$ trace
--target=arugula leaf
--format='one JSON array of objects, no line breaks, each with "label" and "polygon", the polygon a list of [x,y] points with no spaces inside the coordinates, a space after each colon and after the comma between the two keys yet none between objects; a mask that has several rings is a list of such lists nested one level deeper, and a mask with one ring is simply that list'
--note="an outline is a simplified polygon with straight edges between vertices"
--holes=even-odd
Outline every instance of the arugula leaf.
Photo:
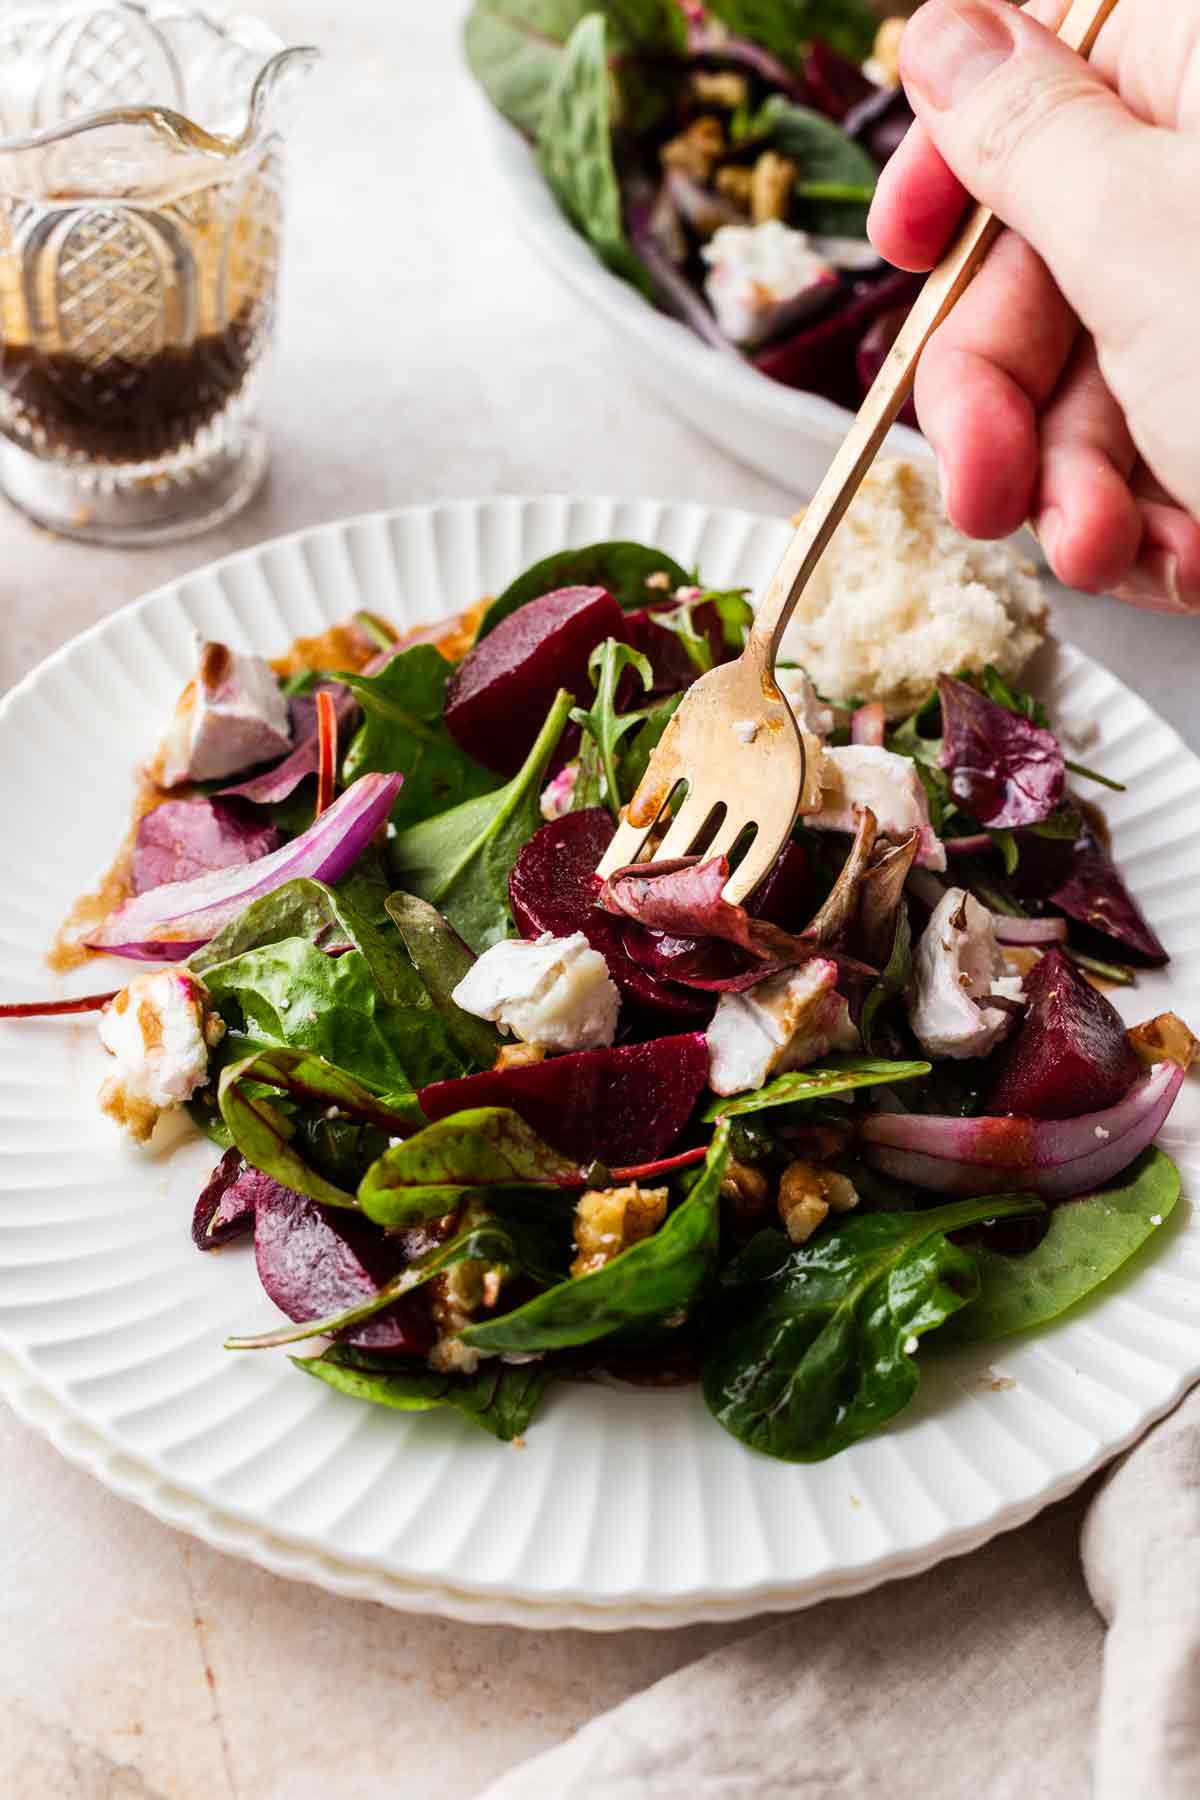
[{"label": "arugula leaf", "polygon": [[799,51],[807,44],[819,39],[859,64],[870,55],[878,25],[878,15],[865,0],[706,0],[707,11],[732,31],[767,48],[785,62],[794,66]]},{"label": "arugula leaf", "polygon": [[483,1364],[475,1375],[467,1377],[441,1375],[426,1369],[408,1367],[340,1345],[331,1346],[318,1358],[291,1358],[297,1368],[350,1397],[406,1412],[429,1411],[444,1407],[452,1408],[502,1442],[519,1438],[531,1421],[550,1377],[546,1370],[536,1365],[511,1366],[493,1362]]},{"label": "arugula leaf", "polygon": [[661,581],[651,588],[650,579],[666,576],[668,591],[691,584],[691,575],[669,556],[654,548],[630,541],[602,541],[582,548],[556,552],[529,567],[494,600],[484,614],[477,635],[477,642],[511,613],[532,600],[567,586],[597,586],[606,588],[625,611],[636,610],[664,597]]},{"label": "arugula leaf", "polygon": [[978,1300],[954,1322],[947,1336],[954,1341],[989,1341],[1053,1320],[1103,1284],[1142,1247],[1174,1209],[1181,1187],[1179,1172],[1171,1158],[1151,1146],[1115,1182],[1094,1193],[1061,1203],[1052,1210],[1048,1232],[1032,1251],[1010,1256],[982,1244],[973,1248],[981,1279]]},{"label": "arugula leaf", "polygon": [[386,903],[387,911],[401,933],[406,949],[446,1027],[471,1060],[484,1069],[490,1069],[504,1040],[495,1025],[463,1010],[452,998],[453,991],[477,960],[447,920],[432,905],[414,895],[398,892],[391,894]]},{"label": "arugula leaf", "polygon": [[323,1204],[352,1208],[358,1205],[356,1197],[310,1166],[291,1143],[295,1130],[290,1120],[260,1090],[277,1089],[291,1098],[326,1109],[331,1106],[354,1121],[372,1125],[391,1135],[409,1130],[420,1114],[414,1098],[410,1106],[395,1107],[315,1053],[294,1048],[261,1049],[225,1066],[218,1081],[218,1106],[232,1141],[250,1164],[289,1188]]},{"label": "arugula leaf", "polygon": [[910,980],[912,969],[912,936],[908,908],[902,896],[896,915],[895,931],[891,953],[878,979],[873,983],[864,1002],[860,1025],[860,1032],[866,1051],[872,1052],[875,1022],[881,1010],[902,995]]},{"label": "arugula leaf", "polygon": [[473,949],[480,952],[509,935],[508,879],[519,850],[542,824],[538,796],[547,766],[569,717],[573,697],[560,691],[522,767],[507,785],[411,826],[396,837],[391,846],[393,868],[402,885],[439,908]]},{"label": "arugula leaf", "polygon": [[654,750],[660,741],[671,719],[682,703],[684,694],[672,694],[646,712],[642,725],[622,756],[618,768],[619,791],[633,794],[645,773]]},{"label": "arugula leaf", "polygon": [[410,1099],[425,1081],[464,1074],[469,1066],[413,970],[406,966],[413,997],[406,1003],[389,1002],[383,994],[364,955],[355,949],[333,958],[314,948],[306,938],[287,938],[218,965],[205,976],[210,993],[226,1021],[258,1042],[310,1050],[397,1104]]},{"label": "arugula leaf", "polygon": [[398,828],[494,789],[499,778],[477,762],[455,741],[444,724],[445,692],[452,667],[434,646],[420,643],[394,656],[376,676],[348,674],[339,677],[353,692],[363,710],[363,721],[345,754],[341,779],[346,785],[365,773],[403,771],[405,778],[390,818]]},{"label": "arugula leaf", "polygon": [[617,715],[616,699],[622,673],[626,667],[635,668],[647,692],[653,684],[653,673],[648,658],[627,644],[611,638],[596,646],[589,658],[588,670],[595,692],[590,709],[575,708],[570,715],[573,722],[580,726],[594,747],[598,762],[599,792],[580,804],[607,804],[615,820],[619,820],[622,797],[617,772],[617,752],[624,737],[647,717],[646,711]]},{"label": "arugula leaf", "polygon": [[589,13],[600,12],[608,18],[614,57],[625,59],[635,52],[682,53],[686,42],[685,22],[674,0],[476,0],[464,26],[464,47],[468,65],[498,109],[529,136],[537,135],[547,95],[572,31]]},{"label": "arugula leaf", "polygon": [[392,1146],[369,1168],[358,1189],[358,1203],[366,1216],[385,1227],[394,1228],[446,1215],[471,1193],[478,1189],[539,1187],[556,1189],[581,1183],[583,1172],[578,1165],[552,1149],[510,1108],[484,1107],[466,1110],[430,1124],[402,1142]]},{"label": "arugula leaf", "polygon": [[612,1261],[589,1274],[561,1282],[510,1313],[466,1328],[460,1342],[481,1350],[510,1354],[546,1351],[589,1343],[629,1327],[663,1322],[693,1302],[710,1280],[716,1261],[720,1231],[719,1192],[729,1154],[729,1127],[721,1124],[714,1135],[700,1178],[655,1234],[620,1252]]},{"label": "arugula leaf", "polygon": [[1002,857],[1006,878],[1014,875],[1019,865],[1019,845],[1014,832],[1009,829],[989,829],[988,836]]},{"label": "arugula leaf", "polygon": [[759,1233],[722,1276],[734,1322],[706,1360],[701,1380],[708,1408],[727,1431],[755,1449],[788,1461],[823,1460],[873,1431],[904,1408],[917,1390],[916,1341],[976,1297],[980,1282],[973,1254],[951,1243],[949,1234],[985,1220],[1041,1211],[1041,1202],[1031,1195],[961,1201],[922,1212],[885,1212],[856,1216],[799,1248],[777,1231]]},{"label": "arugula leaf", "polygon": [[613,157],[611,134],[612,76],[608,65],[606,27],[603,15],[592,12],[578,23],[553,74],[541,116],[538,143],[541,168],[564,213],[594,248],[607,267],[652,298],[650,277],[629,243],[624,227],[622,199]]},{"label": "arugula leaf", "polygon": [[702,1116],[705,1121],[735,1116],[802,1101],[823,1099],[832,1094],[878,1085],[886,1085],[928,1075],[932,1065],[924,1061],[888,1061],[865,1056],[845,1056],[780,1076],[760,1089],[732,1097],[715,1099]]}]

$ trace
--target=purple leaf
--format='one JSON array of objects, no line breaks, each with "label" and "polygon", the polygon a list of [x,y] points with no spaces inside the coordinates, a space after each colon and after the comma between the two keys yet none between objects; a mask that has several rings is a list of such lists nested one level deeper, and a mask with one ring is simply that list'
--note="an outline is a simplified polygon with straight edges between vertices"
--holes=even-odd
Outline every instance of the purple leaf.
[{"label": "purple leaf", "polygon": [[948,774],[953,798],[980,823],[992,829],[1011,829],[1043,823],[1063,800],[1065,769],[1061,748],[1051,732],[981,694],[963,682],[943,674],[938,681],[943,717],[943,745],[939,761]]},{"label": "purple leaf", "polygon": [[253,1224],[257,1197],[267,1187],[277,1187],[271,1178],[248,1164],[238,1149],[234,1146],[224,1154],[196,1202],[192,1224],[192,1239],[200,1250],[209,1251],[250,1230]]},{"label": "purple leaf", "polygon": [[[277,804],[288,798],[303,779],[317,773],[319,758],[319,737],[315,697],[298,695],[291,703],[294,748],[288,756],[271,768],[236,785],[219,790],[222,797],[239,797],[259,805]],[[317,691],[324,689],[332,693],[339,731],[345,731],[357,709],[354,697],[343,684],[321,683]]]},{"label": "purple leaf", "polygon": [[135,896],[169,883],[187,881],[211,871],[244,867],[277,849],[283,840],[279,830],[243,811],[237,804],[210,799],[166,801],[140,819],[132,857],[132,889]]}]

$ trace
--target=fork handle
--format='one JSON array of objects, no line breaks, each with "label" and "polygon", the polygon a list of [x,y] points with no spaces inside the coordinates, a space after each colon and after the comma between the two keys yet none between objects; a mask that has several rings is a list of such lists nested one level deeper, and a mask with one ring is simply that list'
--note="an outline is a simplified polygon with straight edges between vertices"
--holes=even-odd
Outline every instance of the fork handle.
[{"label": "fork handle", "polygon": [[[810,503],[758,609],[747,648],[763,657],[768,669],[773,667],[782,635],[807,582],[911,391],[918,357],[979,270],[1003,224],[990,209],[978,205],[970,211],[954,243],[928,277],[856,417]],[[1070,47],[1086,57],[1118,0],[1075,0],[1057,35]]]}]

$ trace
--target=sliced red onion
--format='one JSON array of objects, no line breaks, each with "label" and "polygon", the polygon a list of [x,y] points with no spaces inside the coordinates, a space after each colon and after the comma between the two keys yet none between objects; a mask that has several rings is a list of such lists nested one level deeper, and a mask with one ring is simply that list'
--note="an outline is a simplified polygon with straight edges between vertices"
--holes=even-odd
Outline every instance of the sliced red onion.
[{"label": "sliced red onion", "polygon": [[1135,1084],[1114,1107],[1065,1120],[1039,1120],[1015,1117],[964,1118],[909,1114],[874,1114],[863,1123],[861,1134],[868,1163],[883,1174],[936,1193],[967,1197],[1019,1190],[1031,1191],[1047,1199],[1060,1199],[1090,1191],[1124,1170],[1155,1138],[1170,1112],[1186,1073],[1177,1062],[1165,1062]]},{"label": "sliced red onion", "polygon": [[343,876],[387,819],[403,781],[401,773],[364,775],[300,836],[273,853],[243,867],[216,871],[187,882],[167,884],[130,899],[114,910],[88,941],[89,947],[136,959],[180,961],[202,946],[250,902],[296,878],[307,877],[333,883]]},{"label": "sliced red onion", "polygon": [[995,848],[993,840],[987,831],[970,835],[943,839],[943,843],[948,855],[970,855],[983,854]]},{"label": "sliced red onion", "polygon": [[851,740],[853,744],[882,747],[885,739],[886,717],[882,703],[871,702],[857,708],[852,715],[850,730]]},{"label": "sliced red onion", "polygon": [[999,944],[1004,945],[1039,947],[1066,941],[1068,934],[1067,920],[1057,917],[1035,918],[1012,917],[993,912],[992,919],[995,937]]},{"label": "sliced red onion", "polygon": [[[260,805],[276,804],[288,798],[302,780],[318,771],[319,761],[318,715],[312,696],[302,696],[292,702],[295,724],[295,747],[289,755],[274,766],[235,785],[221,789],[219,797],[239,797]],[[317,690],[317,701],[324,694],[331,694],[338,725],[347,731],[357,711],[357,704],[351,692],[342,683],[327,683]],[[381,666],[396,653],[394,648],[379,652]],[[373,672],[374,657],[364,672]]]},{"label": "sliced red onion", "polygon": [[689,25],[688,52],[692,58],[711,57],[746,69],[761,78],[770,87],[785,93],[794,100],[803,102],[810,99],[807,85],[797,73],[757,44],[743,37],[708,26],[701,21],[694,21]]}]

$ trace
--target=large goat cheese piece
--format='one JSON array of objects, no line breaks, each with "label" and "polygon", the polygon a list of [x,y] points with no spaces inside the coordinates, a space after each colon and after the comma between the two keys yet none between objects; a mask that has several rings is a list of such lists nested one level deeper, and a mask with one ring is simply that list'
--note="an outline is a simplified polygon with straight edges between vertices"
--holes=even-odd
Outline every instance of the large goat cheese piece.
[{"label": "large goat cheese piece", "polygon": [[148,1140],[160,1115],[188,1101],[208,1079],[209,1049],[224,1033],[223,1021],[209,1010],[207,990],[199,979],[182,968],[170,967],[139,975],[115,996],[99,1017],[100,1040],[118,1066],[99,1091],[100,1107],[137,1140]]},{"label": "large goat cheese piece", "polygon": [[1007,974],[1004,954],[997,943],[990,912],[962,888],[950,888],[937,905],[917,945],[908,1002],[910,1025],[923,1048],[934,1058],[966,1059],[986,1056],[1009,1031],[1014,1021],[1011,1012],[986,1005],[992,994],[1019,1000],[1022,994],[1021,978]]},{"label": "large goat cheese piece", "polygon": [[236,653],[223,644],[209,641],[200,645],[197,672],[181,695],[157,756],[154,775],[162,787],[229,777],[286,754],[292,745],[288,705],[270,664],[258,656]]},{"label": "large goat cheese piece", "polygon": [[761,1087],[774,1076],[803,1067],[834,1051],[854,1051],[861,1047],[858,1031],[850,1020],[847,1002],[836,990],[837,966],[831,959],[817,958],[768,978],[745,993],[723,993],[707,1032],[709,1055],[709,1085],[717,1095],[732,1095]]},{"label": "large goat cheese piece", "polygon": [[838,286],[839,278],[830,263],[813,249],[807,234],[774,219],[755,225],[726,225],[720,228],[701,252],[709,268],[704,289],[722,332],[734,342],[745,347],[760,344],[826,303]]},{"label": "large goat cheese piece", "polygon": [[547,933],[533,941],[505,940],[483,953],[453,991],[452,999],[467,1012],[491,1021],[523,1041],[551,1051],[578,1051],[610,1046],[615,1038],[620,998],[603,959],[581,932],[563,938]]},{"label": "large goat cheese piece", "polygon": [[853,834],[857,826],[856,812],[868,807],[875,815],[881,835],[894,842],[904,841],[916,830],[920,835],[916,864],[939,872],[946,868],[946,850],[931,826],[927,798],[917,767],[911,759],[873,744],[826,748],[821,767],[821,811],[805,817],[805,826]]},{"label": "large goat cheese piece", "polygon": [[834,720],[832,711],[820,701],[813,683],[805,670],[797,667],[778,667],[775,672],[776,683],[789,705],[798,725],[824,740],[833,730]]}]

